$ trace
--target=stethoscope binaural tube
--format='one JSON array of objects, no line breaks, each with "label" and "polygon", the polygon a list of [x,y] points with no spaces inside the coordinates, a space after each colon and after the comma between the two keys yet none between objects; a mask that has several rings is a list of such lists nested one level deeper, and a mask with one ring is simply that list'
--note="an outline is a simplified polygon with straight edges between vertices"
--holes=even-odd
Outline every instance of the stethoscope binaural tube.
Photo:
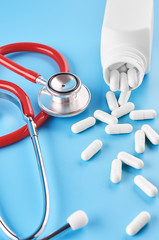
[{"label": "stethoscope binaural tube", "polygon": [[38,43],[26,42],[22,42],[20,43],[16,43],[5,45],[1,47],[0,48],[0,64],[18,74],[22,76],[32,82],[36,83],[38,81],[37,80],[41,75],[33,71],[23,67],[20,65],[11,60],[4,56],[4,55],[17,52],[28,52],[28,51],[32,52],[36,52],[44,54],[50,57],[54,60],[55,60],[58,65],[61,72],[69,72],[69,67],[67,62],[63,56],[58,51],[53,48],[43,44]]}]

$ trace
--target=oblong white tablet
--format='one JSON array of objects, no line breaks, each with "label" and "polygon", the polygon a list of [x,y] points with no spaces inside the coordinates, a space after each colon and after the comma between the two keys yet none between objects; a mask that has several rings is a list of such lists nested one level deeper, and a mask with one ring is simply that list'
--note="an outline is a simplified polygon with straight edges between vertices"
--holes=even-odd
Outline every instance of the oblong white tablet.
[{"label": "oblong white tablet", "polygon": [[118,123],[118,119],[115,117],[101,110],[96,110],[94,113],[94,117],[100,121],[101,121],[108,124],[117,124]]},{"label": "oblong white tablet", "polygon": [[114,124],[110,125],[107,125],[105,128],[105,132],[108,134],[126,134],[132,132],[133,128],[132,125],[128,124]]},{"label": "oblong white tablet", "polygon": [[113,110],[111,114],[117,118],[119,118],[131,112],[135,107],[135,105],[131,102],[129,102],[127,103],[122,106],[121,106],[118,108],[114,110]]},{"label": "oblong white tablet", "polygon": [[106,97],[108,105],[110,110],[112,111],[117,108],[119,107],[117,106],[119,106],[115,95],[114,92],[110,91],[109,90],[106,94]]},{"label": "oblong white tablet", "polygon": [[90,159],[102,148],[103,144],[101,140],[98,139],[94,141],[82,152],[81,156],[82,160],[86,160],[85,161]]},{"label": "oblong white tablet", "polygon": [[144,211],[142,212],[138,215],[134,219],[126,228],[126,233],[131,236],[135,235],[136,234],[150,221],[151,217],[151,216],[148,212]]},{"label": "oblong white tablet", "polygon": [[127,103],[130,97],[131,93],[131,91],[127,91],[129,92],[121,92],[119,97],[118,104],[121,106]]},{"label": "oblong white tablet", "polygon": [[143,168],[144,164],[144,162],[140,159],[126,152],[120,152],[118,155],[118,159],[119,159],[126,164],[134,168],[139,169]]},{"label": "oblong white tablet", "polygon": [[138,78],[136,69],[132,68],[130,69],[129,69],[127,73],[128,77],[128,83],[131,88],[134,88],[138,86]]},{"label": "oblong white tablet", "polygon": [[120,91],[125,92],[129,91],[128,78],[126,73],[124,72],[123,71],[120,75]]},{"label": "oblong white tablet", "polygon": [[110,73],[110,87],[111,91],[118,91],[119,89],[119,72],[116,70],[112,70]]},{"label": "oblong white tablet", "polygon": [[82,120],[72,125],[71,129],[73,133],[79,133],[95,125],[96,121],[97,120],[93,117],[89,117],[87,118]]},{"label": "oblong white tablet", "polygon": [[144,131],[146,136],[150,141],[151,143],[155,145],[159,145],[159,134],[155,131],[154,131],[150,125],[146,124],[142,126],[142,130]]},{"label": "oblong white tablet", "polygon": [[152,110],[136,110],[131,112],[130,115],[129,115],[132,120],[140,120],[153,119],[157,116],[157,112],[156,111],[151,109]]},{"label": "oblong white tablet", "polygon": [[158,190],[157,187],[156,187],[150,182],[145,178],[143,176],[139,175],[137,175],[136,177],[135,175],[134,182],[143,192],[145,192],[149,197],[153,197],[157,195],[158,194]]},{"label": "oblong white tablet", "polygon": [[145,150],[145,134],[143,130],[138,130],[137,132],[136,130],[135,137],[135,151],[138,153],[143,153]]},{"label": "oblong white tablet", "polygon": [[122,164],[121,160],[117,159],[116,159],[112,161],[111,169],[110,180],[114,183],[119,183],[121,181],[122,175]]}]

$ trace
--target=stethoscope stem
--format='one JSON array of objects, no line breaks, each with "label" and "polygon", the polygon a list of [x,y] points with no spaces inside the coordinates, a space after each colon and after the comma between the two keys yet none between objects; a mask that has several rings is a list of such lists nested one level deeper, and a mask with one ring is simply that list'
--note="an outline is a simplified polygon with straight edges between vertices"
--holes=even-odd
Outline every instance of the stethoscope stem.
[{"label": "stethoscope stem", "polygon": [[36,125],[31,117],[28,117],[27,120],[28,129],[31,137],[36,157],[39,170],[42,186],[43,190],[44,206],[45,206],[44,215],[42,223],[39,228],[28,240],[30,239],[37,238],[43,231],[47,223],[49,215],[50,203],[49,192],[47,180],[44,165],[42,155],[38,138],[38,132],[36,126]]},{"label": "stethoscope stem", "polygon": [[[40,240],[48,240],[55,237],[60,237],[62,233],[63,233],[67,230],[71,228],[69,224],[67,224],[57,230],[46,237],[39,239]],[[0,218],[0,226],[5,234],[11,239],[14,240],[22,240],[16,236],[7,226],[4,221]],[[38,237],[34,237],[32,238],[28,238],[24,240],[34,239]]]}]

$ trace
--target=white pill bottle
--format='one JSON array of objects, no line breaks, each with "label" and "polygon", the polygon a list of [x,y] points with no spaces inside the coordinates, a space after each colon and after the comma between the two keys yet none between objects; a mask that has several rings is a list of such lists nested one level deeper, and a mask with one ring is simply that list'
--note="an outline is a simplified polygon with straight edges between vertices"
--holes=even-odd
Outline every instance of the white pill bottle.
[{"label": "white pill bottle", "polygon": [[129,90],[131,90],[138,87],[142,82],[144,75],[149,72],[150,68],[151,57],[151,53],[153,34],[153,19],[154,15],[153,6],[153,0],[107,0],[103,24],[102,28],[101,43],[101,61],[103,69],[103,74],[105,82],[109,85],[110,75],[110,71],[117,68],[122,63],[128,63],[134,66],[137,72],[138,78],[138,84],[133,88]]}]

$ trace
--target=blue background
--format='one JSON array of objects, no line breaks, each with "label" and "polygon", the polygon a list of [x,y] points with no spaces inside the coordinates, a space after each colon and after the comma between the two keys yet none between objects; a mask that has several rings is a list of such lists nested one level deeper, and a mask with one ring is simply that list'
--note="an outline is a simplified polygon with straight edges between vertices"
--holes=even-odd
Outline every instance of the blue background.
[{"label": "blue background", "polygon": [[[0,46],[14,42],[27,41],[38,42],[52,46],[61,52],[69,63],[70,71],[78,75],[84,84],[88,86],[92,95],[91,103],[86,111],[78,116],[66,119],[50,118],[39,130],[39,135],[49,185],[51,204],[49,221],[42,236],[46,236],[53,230],[63,225],[70,214],[79,209],[86,211],[89,217],[89,223],[86,228],[74,232],[70,232],[62,236],[60,240],[102,240],[107,239],[112,240],[145,239],[143,240],[158,239],[159,233],[159,196],[151,199],[134,185],[133,180],[135,175],[142,174],[159,188],[159,146],[153,146],[147,141],[145,153],[140,155],[145,164],[143,170],[136,170],[123,165],[123,177],[121,183],[116,185],[111,183],[109,178],[111,163],[120,151],[126,151],[137,156],[134,150],[134,133],[146,122],[132,122],[127,115],[120,119],[120,123],[129,122],[134,126],[133,134],[114,136],[105,135],[105,124],[99,122],[92,128],[78,135],[71,133],[72,124],[93,114],[96,109],[109,111],[105,99],[105,94],[108,89],[103,79],[100,58],[100,37],[105,5],[106,0],[74,0],[48,1],[36,0],[18,1],[1,1],[0,28]],[[40,224],[42,216],[42,195],[37,166],[30,138],[25,139],[11,146],[0,149],[0,214],[12,230],[23,237],[30,235]],[[155,22],[151,72],[145,77],[142,85],[132,93],[130,100],[136,105],[136,109],[146,109],[153,108],[159,112],[159,26],[159,1],[155,0]],[[59,71],[57,65],[48,57],[34,53],[12,54],[11,59],[39,73],[46,78]],[[17,129],[24,124],[20,111],[17,107],[5,100],[0,100],[0,133],[3,135]],[[36,114],[40,111],[37,101],[38,92],[40,87],[26,80],[12,72],[0,66],[0,79],[5,79],[16,83],[26,91],[30,98]],[[125,229],[128,223],[139,213],[144,210],[150,211],[152,217],[150,224],[134,237],[126,236]],[[101,151],[88,162],[83,162],[80,157],[81,153],[96,138],[102,139],[104,145]],[[146,121],[159,132],[159,116],[154,120]],[[0,239],[8,239],[4,234],[0,231]]]}]

